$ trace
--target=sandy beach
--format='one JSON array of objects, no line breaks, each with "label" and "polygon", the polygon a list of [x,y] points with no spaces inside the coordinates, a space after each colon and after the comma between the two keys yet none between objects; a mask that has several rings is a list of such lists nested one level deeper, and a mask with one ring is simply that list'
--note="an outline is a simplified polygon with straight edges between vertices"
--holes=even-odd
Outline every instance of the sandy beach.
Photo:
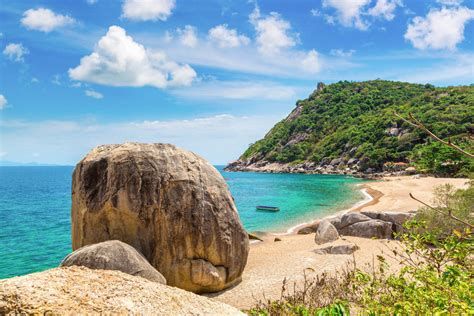
[{"label": "sandy beach", "polygon": [[[376,240],[353,237],[344,237],[331,244],[352,243],[361,248],[352,255],[322,255],[314,253],[315,249],[327,246],[328,244],[318,246],[314,241],[314,234],[302,235],[277,235],[282,241],[275,241],[276,235],[268,234],[262,237],[264,241],[251,244],[248,262],[243,274],[242,282],[236,286],[226,291],[210,295],[213,299],[227,303],[241,309],[246,309],[255,305],[258,300],[269,299],[278,299],[281,294],[282,281],[286,278],[291,284],[295,283],[300,287],[304,279],[304,272],[310,277],[319,273],[339,270],[343,269],[354,260],[357,266],[362,268],[371,266],[376,255],[385,255],[392,269],[395,270],[399,268],[399,262],[387,256],[393,248],[399,247],[399,242],[392,240]],[[403,176],[405,177],[392,177],[364,184],[362,188],[372,197],[362,204],[358,203],[348,211],[395,211],[399,212],[416,210],[422,205],[408,196],[410,192],[424,201],[431,202],[434,196],[433,191],[437,186],[444,184],[450,184],[458,188],[464,188],[468,180],[464,179],[421,177]]]}]

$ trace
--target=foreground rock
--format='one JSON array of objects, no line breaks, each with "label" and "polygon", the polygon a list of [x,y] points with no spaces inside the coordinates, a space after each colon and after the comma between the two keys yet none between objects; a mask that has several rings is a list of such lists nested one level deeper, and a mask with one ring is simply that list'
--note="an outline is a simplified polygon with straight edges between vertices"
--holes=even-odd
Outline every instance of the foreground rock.
[{"label": "foreground rock", "polygon": [[198,293],[218,291],[233,285],[241,280],[241,275],[246,263],[249,249],[249,239],[241,223],[231,195],[223,178],[215,168],[203,159],[195,154],[167,144],[149,144],[128,143],[120,145],[106,145],[95,148],[77,165],[73,173],[72,194],[72,241],[74,250],[86,245],[114,239],[123,241],[137,249],[166,279],[168,284]]},{"label": "foreground rock", "polygon": [[148,262],[136,249],[118,240],[112,240],[96,244],[88,245],[83,247],[70,254],[61,262],[61,266],[84,266],[91,269],[116,270],[135,276],[139,276],[151,281],[166,284],[166,279],[152,266]]},{"label": "foreground rock", "polygon": [[49,313],[57,315],[72,314],[113,314],[170,315],[243,315],[240,311],[226,304],[212,301],[207,298],[188,292],[117,271],[93,270],[83,267],[64,267],[0,281],[0,314],[42,314]]},{"label": "foreground rock", "polygon": [[326,220],[323,220],[319,225],[315,235],[315,241],[317,244],[321,244],[337,240],[339,236],[337,229],[330,222]]}]

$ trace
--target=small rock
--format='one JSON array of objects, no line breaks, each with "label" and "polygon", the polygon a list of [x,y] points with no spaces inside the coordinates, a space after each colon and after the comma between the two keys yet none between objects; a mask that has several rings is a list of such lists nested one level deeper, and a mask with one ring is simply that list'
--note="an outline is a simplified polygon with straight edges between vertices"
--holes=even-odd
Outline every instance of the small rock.
[{"label": "small rock", "polygon": [[307,226],[306,226],[302,228],[297,231],[297,234],[308,234],[315,233],[317,230],[320,224],[320,222],[319,221]]},{"label": "small rock", "polygon": [[283,240],[277,237],[274,239],[274,242],[278,242]]},{"label": "small rock", "polygon": [[320,224],[316,232],[315,238],[315,242],[318,244],[322,244],[333,241],[337,240],[339,238],[339,234],[337,230],[334,226],[333,224],[326,220],[325,220],[320,223]]},{"label": "small rock", "polygon": [[353,244],[343,244],[341,245],[327,246],[327,247],[316,249],[314,252],[317,254],[322,254],[320,255],[327,254],[348,255],[353,253],[360,248],[357,245]]},{"label": "small rock", "polygon": [[138,276],[157,283],[166,284],[166,280],[161,273],[156,270],[136,249],[127,244],[117,240],[111,240],[82,247],[65,257],[60,265],[64,267],[71,266],[83,266],[91,269],[112,270],[117,270],[131,275]]}]

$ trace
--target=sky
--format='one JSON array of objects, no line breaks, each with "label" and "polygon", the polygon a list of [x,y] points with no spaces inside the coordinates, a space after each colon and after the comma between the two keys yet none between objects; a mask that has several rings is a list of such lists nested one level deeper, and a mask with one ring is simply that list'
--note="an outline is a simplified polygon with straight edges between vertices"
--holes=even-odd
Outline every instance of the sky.
[{"label": "sky", "polygon": [[215,164],[225,164],[236,159],[252,143],[263,137],[274,124],[288,115],[298,99],[304,99],[314,90],[318,82],[332,83],[341,80],[359,81],[381,79],[433,84],[437,86],[468,85],[474,83],[474,0],[255,0],[251,1],[211,0],[50,0],[25,1],[0,0],[0,160],[24,163],[32,162],[74,165],[96,145],[129,141],[170,143],[195,152]]}]

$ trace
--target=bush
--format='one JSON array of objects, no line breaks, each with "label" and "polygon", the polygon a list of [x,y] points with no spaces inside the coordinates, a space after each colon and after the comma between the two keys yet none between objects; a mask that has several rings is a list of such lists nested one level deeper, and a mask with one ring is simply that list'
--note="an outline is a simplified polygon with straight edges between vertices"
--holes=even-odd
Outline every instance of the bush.
[{"label": "bush", "polygon": [[451,218],[441,215],[441,213],[447,214],[450,210],[454,216],[462,220],[471,224],[474,224],[474,181],[471,180],[467,189],[463,190],[457,190],[451,185],[447,184],[436,188],[434,194],[436,197],[434,203],[435,203],[434,208],[437,210],[427,207],[421,208],[417,213],[415,218],[419,221],[424,222],[428,231],[441,235],[448,235],[454,230],[462,231],[464,225],[460,222]]}]

